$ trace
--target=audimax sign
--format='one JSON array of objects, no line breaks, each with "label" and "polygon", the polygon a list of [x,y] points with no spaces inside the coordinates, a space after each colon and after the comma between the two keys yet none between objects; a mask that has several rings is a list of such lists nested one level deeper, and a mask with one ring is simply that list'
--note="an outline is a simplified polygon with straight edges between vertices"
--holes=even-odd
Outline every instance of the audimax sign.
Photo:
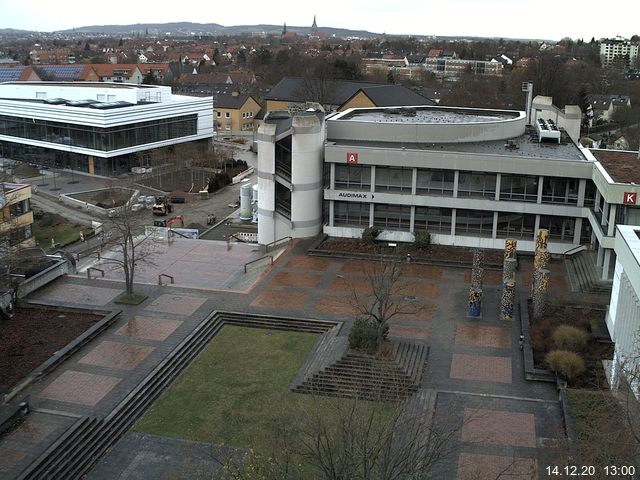
[{"label": "audimax sign", "polygon": [[361,199],[365,200],[368,199],[373,199],[374,195],[370,193],[358,192],[338,192],[337,195],[338,198],[342,198]]}]

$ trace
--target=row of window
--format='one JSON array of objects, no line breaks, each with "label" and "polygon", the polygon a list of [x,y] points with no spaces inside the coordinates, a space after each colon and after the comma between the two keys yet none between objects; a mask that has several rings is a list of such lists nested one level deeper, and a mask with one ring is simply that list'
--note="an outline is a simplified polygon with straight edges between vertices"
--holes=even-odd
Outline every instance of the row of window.
[{"label": "row of window", "polygon": [[[251,111],[249,112],[243,112],[242,114],[242,118],[253,118],[254,114],[255,113]],[[231,116],[230,112],[224,112],[224,118],[231,118]],[[218,111],[216,111],[216,115],[217,119],[222,117],[222,112]]]},{"label": "row of window", "polygon": [[[373,204],[373,222],[370,222],[370,203],[341,202],[337,201],[334,204],[334,226],[343,226],[367,227],[371,224],[382,229],[391,230],[410,231],[411,217],[411,206],[401,205]],[[456,209],[455,235],[464,235],[493,237],[494,212],[477,210]],[[531,239],[534,234],[536,215],[506,212],[498,212],[496,227],[497,238],[520,238]],[[431,233],[451,234],[453,217],[451,208],[415,207],[414,222],[414,231],[427,231]],[[572,242],[574,235],[575,219],[571,217],[540,215],[539,228],[549,229],[550,238],[560,241]]]},{"label": "row of window", "polygon": [[[538,202],[539,176],[501,174],[499,200]],[[459,171],[457,189],[457,197],[496,198],[497,173]],[[455,170],[427,169],[417,168],[416,173],[416,194],[433,194],[447,196],[453,196],[455,184]],[[413,181],[414,169],[402,167],[376,167],[374,192],[397,192],[411,194]],[[542,203],[577,205],[579,180],[575,178],[551,177],[544,177],[542,192]],[[335,165],[335,176],[334,189],[371,190],[371,181],[372,171],[370,166],[348,165]]]},{"label": "row of window", "polygon": [[51,143],[81,147],[102,151],[110,151],[177,138],[189,136],[197,134],[197,114],[173,117],[144,122],[133,123],[115,127],[103,128],[26,118],[20,118],[0,115],[0,135],[4,135],[21,138],[44,141]]}]

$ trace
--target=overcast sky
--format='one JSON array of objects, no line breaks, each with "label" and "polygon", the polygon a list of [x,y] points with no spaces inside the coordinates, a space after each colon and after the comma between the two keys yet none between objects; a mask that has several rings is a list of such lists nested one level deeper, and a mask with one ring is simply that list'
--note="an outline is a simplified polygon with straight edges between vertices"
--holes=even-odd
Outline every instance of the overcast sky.
[{"label": "overcast sky", "polygon": [[323,0],[318,2],[249,0],[230,2],[217,2],[201,0],[184,0],[172,2],[141,0],[112,0],[101,2],[86,0],[0,0],[0,28],[10,28],[45,31],[53,31],[91,25],[149,23],[162,23],[180,21],[191,21],[201,23],[216,23],[226,26],[261,23],[296,26],[310,26],[315,13],[320,30],[324,26],[366,30],[379,33],[399,34],[502,37],[509,38],[539,38],[557,40],[565,37],[590,39],[620,35],[627,38],[640,31],[637,0],[620,0],[608,7],[604,3],[591,0],[378,0],[365,1]]}]

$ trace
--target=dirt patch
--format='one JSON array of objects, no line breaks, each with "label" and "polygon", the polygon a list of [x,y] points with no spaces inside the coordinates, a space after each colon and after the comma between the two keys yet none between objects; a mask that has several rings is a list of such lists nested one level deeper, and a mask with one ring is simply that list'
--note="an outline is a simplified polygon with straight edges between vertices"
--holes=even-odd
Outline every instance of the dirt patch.
[{"label": "dirt patch", "polygon": [[[319,250],[377,255],[396,255],[404,257],[409,253],[414,260],[436,261],[462,263],[468,263],[470,267],[473,261],[474,249],[441,245],[431,245],[427,247],[419,248],[410,243],[397,243],[396,247],[388,246],[388,242],[379,242],[372,245],[359,239],[327,238],[318,246]],[[489,265],[497,265],[501,267],[503,262],[503,252],[498,250],[484,250],[484,264]]]},{"label": "dirt patch", "polygon": [[[555,348],[552,338],[552,334],[559,325],[570,325],[582,329],[590,334],[588,343],[581,352],[577,352],[583,358],[585,365],[585,371],[569,383],[572,388],[579,388],[596,389],[607,388],[606,376],[602,366],[602,359],[611,359],[613,355],[613,343],[601,341],[591,335],[592,332],[599,333],[598,326],[606,314],[604,309],[596,307],[582,307],[567,305],[552,305],[547,308],[544,318],[535,322],[531,321],[531,344],[536,368],[548,368],[545,362],[545,355]],[[529,319],[533,318],[532,306],[529,304]]]},{"label": "dirt patch", "polygon": [[12,319],[0,321],[0,391],[7,391],[33,370],[97,322],[101,320],[101,316],[88,313],[73,312],[34,308],[17,308]]},{"label": "dirt patch", "polygon": [[80,201],[89,203],[105,209],[120,207],[126,204],[130,200],[134,190],[123,188],[110,188],[93,191],[71,194],[68,196]]}]

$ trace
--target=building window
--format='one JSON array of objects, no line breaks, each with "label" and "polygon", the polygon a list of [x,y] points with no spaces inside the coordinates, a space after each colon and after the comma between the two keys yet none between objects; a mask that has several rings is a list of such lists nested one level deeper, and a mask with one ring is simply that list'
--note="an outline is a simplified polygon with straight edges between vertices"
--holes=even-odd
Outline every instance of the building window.
[{"label": "building window", "polygon": [[514,212],[498,212],[497,233],[497,238],[512,238],[533,239],[535,226],[535,221],[536,215],[532,214],[525,214]]},{"label": "building window", "polygon": [[222,116],[220,111],[217,111],[216,113],[216,117],[218,118],[222,118],[220,117]]},{"label": "building window", "polygon": [[450,234],[451,230],[452,209],[447,208],[415,207],[414,231],[440,232]]},{"label": "building window", "polygon": [[341,189],[370,190],[371,182],[371,166],[365,166],[341,164],[335,164],[335,189]]},{"label": "building window", "polygon": [[228,118],[226,119],[230,118],[230,112],[225,112],[225,118]]},{"label": "building window", "polygon": [[275,211],[288,219],[292,218],[291,217],[291,191],[285,186],[277,182],[275,184]]},{"label": "building window", "polygon": [[578,195],[578,184],[579,180],[574,178],[549,177],[545,177],[543,183],[542,202],[547,203],[566,204],[577,205]]},{"label": "building window", "polygon": [[539,178],[536,176],[514,175],[502,175],[501,178],[500,191],[501,189],[500,200],[524,201],[531,202],[537,202],[538,182]]},{"label": "building window", "polygon": [[478,197],[495,198],[496,182],[496,174],[478,172],[460,171],[459,173],[458,188],[458,197],[463,197],[467,196],[472,197]]},{"label": "building window", "polygon": [[334,225],[354,226],[365,227],[369,226],[370,207],[370,203],[344,202],[336,201],[334,204]]},{"label": "building window", "polygon": [[376,204],[374,207],[374,226],[392,230],[400,230],[409,231],[410,227],[411,207],[403,205],[396,205]]},{"label": "building window", "polygon": [[391,191],[411,193],[412,187],[412,183],[413,169],[409,168],[395,167],[376,167],[375,176],[375,191]]},{"label": "building window", "polygon": [[417,169],[417,194],[436,194],[448,196],[452,196],[454,187],[455,174],[454,170],[424,169]]},{"label": "building window", "polygon": [[549,233],[549,238],[555,240],[565,242],[572,242],[574,235],[575,219],[571,217],[553,216],[541,215],[539,229],[548,229]]},{"label": "building window", "polygon": [[456,209],[456,235],[479,235],[491,237],[493,230],[493,212],[488,211],[476,210]]}]

